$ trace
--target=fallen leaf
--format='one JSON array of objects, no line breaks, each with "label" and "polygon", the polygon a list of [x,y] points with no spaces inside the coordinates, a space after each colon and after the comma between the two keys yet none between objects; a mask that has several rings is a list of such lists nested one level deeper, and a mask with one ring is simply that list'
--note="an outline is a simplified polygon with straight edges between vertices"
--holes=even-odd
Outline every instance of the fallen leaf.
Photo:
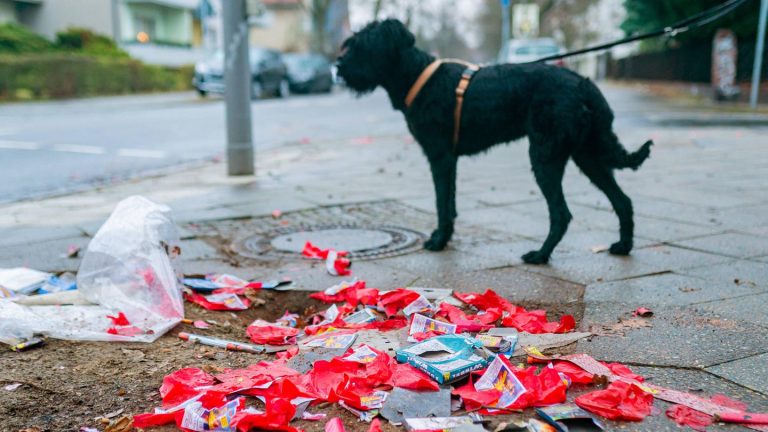
[{"label": "fallen leaf", "polygon": [[104,430],[104,432],[131,432],[133,429],[133,421],[132,417],[128,416],[124,416],[114,421],[107,426]]},{"label": "fallen leaf", "polygon": [[590,332],[594,333],[599,336],[625,336],[626,331],[636,329],[652,327],[652,324],[647,320],[640,318],[631,318],[627,319],[619,319],[618,323],[609,325],[601,324],[590,326]]}]

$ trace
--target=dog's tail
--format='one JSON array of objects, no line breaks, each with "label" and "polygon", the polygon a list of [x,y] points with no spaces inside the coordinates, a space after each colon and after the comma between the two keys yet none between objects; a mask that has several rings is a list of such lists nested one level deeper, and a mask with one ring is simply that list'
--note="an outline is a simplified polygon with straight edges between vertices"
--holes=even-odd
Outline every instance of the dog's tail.
[{"label": "dog's tail", "polygon": [[596,149],[607,166],[618,169],[630,168],[636,171],[650,155],[650,148],[653,144],[653,140],[648,140],[635,152],[629,153],[620,142],[612,129],[612,125],[614,117],[611,109],[604,97],[596,85],[586,78],[582,83],[582,88],[585,96],[584,101],[592,113],[592,130],[591,139],[596,145]]},{"label": "dog's tail", "polygon": [[617,169],[630,168],[633,170],[637,170],[650,155],[650,149],[653,144],[653,140],[648,140],[637,150],[631,153],[627,152],[620,143],[616,143],[618,147],[615,152],[612,166]]}]

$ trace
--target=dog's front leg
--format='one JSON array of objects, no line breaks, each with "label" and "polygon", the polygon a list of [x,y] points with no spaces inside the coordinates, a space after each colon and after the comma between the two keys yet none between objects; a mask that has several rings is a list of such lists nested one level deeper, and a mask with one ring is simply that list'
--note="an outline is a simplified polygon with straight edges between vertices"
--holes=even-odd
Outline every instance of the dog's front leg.
[{"label": "dog's front leg", "polygon": [[429,157],[429,161],[434,183],[436,196],[436,204],[438,220],[438,226],[424,246],[427,250],[436,251],[443,250],[452,237],[454,229],[454,220],[456,216],[455,202],[457,157],[448,153],[437,156]]}]

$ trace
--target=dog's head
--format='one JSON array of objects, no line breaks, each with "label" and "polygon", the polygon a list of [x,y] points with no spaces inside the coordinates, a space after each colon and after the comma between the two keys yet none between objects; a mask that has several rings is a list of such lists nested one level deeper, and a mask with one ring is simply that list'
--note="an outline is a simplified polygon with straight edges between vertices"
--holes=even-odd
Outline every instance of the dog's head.
[{"label": "dog's head", "polygon": [[382,83],[387,76],[398,65],[402,51],[415,45],[415,37],[401,22],[395,19],[388,19],[380,22],[376,21],[370,23],[343,43],[341,54],[338,60],[338,75],[343,78],[347,86],[358,94],[363,94],[371,92]]}]

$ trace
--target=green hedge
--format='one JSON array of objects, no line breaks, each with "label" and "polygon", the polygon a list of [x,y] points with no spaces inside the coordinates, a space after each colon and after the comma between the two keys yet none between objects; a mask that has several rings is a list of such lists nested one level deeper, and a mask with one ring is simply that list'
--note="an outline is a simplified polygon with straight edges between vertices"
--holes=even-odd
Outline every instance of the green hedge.
[{"label": "green hedge", "polygon": [[70,53],[42,53],[44,54],[0,55],[0,100],[49,99],[121,94],[143,92],[183,90],[191,88],[192,68],[171,69],[144,64],[134,59],[107,57],[99,57]]}]

